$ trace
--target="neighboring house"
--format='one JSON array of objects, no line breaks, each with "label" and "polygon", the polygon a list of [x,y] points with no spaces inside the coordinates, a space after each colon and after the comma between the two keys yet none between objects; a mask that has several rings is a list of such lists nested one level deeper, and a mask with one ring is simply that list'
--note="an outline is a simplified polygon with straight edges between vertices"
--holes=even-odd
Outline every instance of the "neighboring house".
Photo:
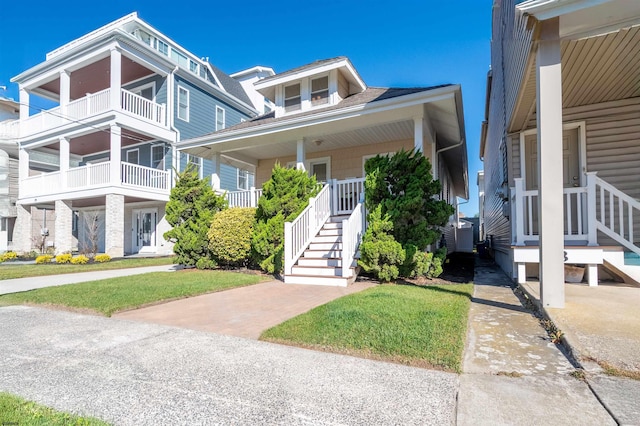
[{"label": "neighboring house", "polygon": [[476,242],[483,242],[486,240],[484,220],[484,216],[485,190],[484,175],[484,171],[478,171],[477,175],[478,197],[478,207],[479,211],[478,222],[477,229],[478,227]]},{"label": "neighboring house", "polygon": [[5,251],[9,249],[12,243],[13,233],[16,217],[16,205],[18,194],[18,130],[19,104],[12,99],[0,98],[0,251]]},{"label": "neighboring house", "polygon": [[[165,207],[174,178],[173,169],[183,170],[188,162],[197,164],[201,176],[210,176],[213,165],[209,159],[191,155],[178,155],[175,146],[180,139],[192,138],[234,125],[258,114],[240,83],[185,49],[131,13],[48,53],[45,61],[13,78],[20,90],[19,134],[19,163],[20,177],[16,224],[13,237],[13,249],[23,251],[32,250],[34,239],[47,234],[57,253],[85,248],[93,242],[98,244],[98,249],[114,256],[141,252],[172,253],[172,244],[162,237],[169,226],[165,219]],[[232,190],[250,187],[251,175],[236,169],[244,163],[217,165],[221,188]],[[31,96],[44,97],[58,103],[57,107],[30,115]]]},{"label": "neighboring house", "polygon": [[487,116],[483,126],[480,155],[484,160],[484,231],[497,262],[508,274],[522,282],[529,276],[539,277],[543,306],[562,307],[564,303],[564,263],[587,265],[588,284],[597,285],[599,272],[610,271],[624,278],[640,280],[640,275],[625,262],[625,252],[640,254],[640,187],[637,183],[640,176],[640,33],[640,2],[621,0],[531,0],[523,2],[497,0],[493,5],[492,68],[488,77]]},{"label": "neighboring house", "polygon": [[275,75],[273,68],[258,66],[256,66],[249,69],[237,72],[229,75],[240,83],[251,100],[254,107],[258,112],[261,115],[271,112],[275,109],[275,104],[255,89],[254,84],[255,83],[260,80]]},{"label": "neighboring house", "polygon": [[[358,237],[362,232],[363,213],[358,202],[363,189],[365,161],[372,156],[416,148],[431,160],[434,176],[443,183],[441,198],[456,206],[456,197],[468,198],[467,161],[461,89],[459,85],[416,88],[389,88],[367,87],[349,60],[338,56],[257,80],[254,84],[255,89],[275,105],[274,111],[215,133],[179,142],[178,147],[182,152],[215,159],[216,165],[223,161],[251,164],[251,171],[255,173],[255,185],[259,188],[269,179],[275,163],[306,170],[328,185],[311,203],[314,213],[305,213],[290,226],[285,227],[285,282],[344,285],[355,276],[352,268]],[[261,190],[230,193],[229,200],[234,205],[255,205]],[[348,229],[336,230],[342,225],[334,223],[349,217]],[[446,225],[445,230],[449,236],[455,232],[455,226]],[[454,214],[450,223],[456,225],[459,219]],[[320,235],[316,235],[320,228],[325,228]],[[216,166],[213,181],[219,171]],[[449,250],[454,251],[456,247],[449,245]]]}]

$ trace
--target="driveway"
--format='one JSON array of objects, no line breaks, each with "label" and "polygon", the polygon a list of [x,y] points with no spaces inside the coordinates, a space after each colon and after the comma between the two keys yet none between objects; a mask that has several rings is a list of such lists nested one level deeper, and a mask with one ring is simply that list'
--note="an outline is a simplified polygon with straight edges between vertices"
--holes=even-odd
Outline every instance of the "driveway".
[{"label": "driveway", "polygon": [[321,286],[285,284],[280,281],[271,281],[255,285],[198,296],[144,308],[115,314],[115,318],[169,325],[198,330],[249,338],[257,339],[263,331],[318,306],[340,297],[367,289],[375,284],[368,282],[357,282],[347,287]]},{"label": "driveway", "polygon": [[310,425],[349,424],[360,425],[387,424],[418,425],[453,424],[458,377],[453,374],[272,344],[258,341],[151,324],[28,307],[15,306],[0,308],[1,338],[0,390],[11,392],[57,409],[97,417],[118,425],[271,424]]}]

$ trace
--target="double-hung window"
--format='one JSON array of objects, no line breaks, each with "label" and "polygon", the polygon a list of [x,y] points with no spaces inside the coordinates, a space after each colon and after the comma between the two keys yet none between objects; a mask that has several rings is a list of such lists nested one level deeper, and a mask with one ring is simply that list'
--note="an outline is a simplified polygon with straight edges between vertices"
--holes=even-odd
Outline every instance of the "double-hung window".
[{"label": "double-hung window", "polygon": [[169,54],[169,49],[168,44],[161,40],[157,40],[157,49],[158,51],[166,56],[170,55]]},{"label": "double-hung window", "polygon": [[216,106],[216,130],[220,130],[225,128],[225,111],[222,107]]},{"label": "double-hung window", "polygon": [[296,111],[301,109],[301,95],[300,84],[293,84],[295,85],[286,86],[284,89],[284,104],[286,112]]},{"label": "double-hung window", "polygon": [[248,190],[249,188],[249,178],[250,174],[247,170],[237,169],[237,188],[240,190]]},{"label": "double-hung window", "polygon": [[152,168],[161,170],[165,170],[164,159],[164,145],[153,145],[151,148],[151,162]]},{"label": "double-hung window", "polygon": [[178,86],[178,118],[185,121],[189,121],[189,91],[182,87]]},{"label": "double-hung window", "polygon": [[311,102],[312,106],[320,105],[328,103],[329,99],[328,80],[328,76],[319,78],[311,80]]},{"label": "double-hung window", "polygon": [[189,154],[187,154],[187,164],[193,164],[195,167],[196,172],[197,170],[197,174],[201,179],[202,177],[202,158]]}]

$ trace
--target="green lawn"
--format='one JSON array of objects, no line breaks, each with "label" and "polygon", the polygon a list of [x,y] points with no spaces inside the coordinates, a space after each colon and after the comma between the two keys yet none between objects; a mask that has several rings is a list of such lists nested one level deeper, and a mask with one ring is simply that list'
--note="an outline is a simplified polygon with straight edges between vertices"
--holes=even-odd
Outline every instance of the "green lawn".
[{"label": "green lawn", "polygon": [[135,308],[156,302],[182,298],[258,283],[262,280],[261,276],[238,273],[218,271],[184,270],[173,272],[158,272],[61,286],[51,287],[0,296],[0,305],[33,304],[41,304],[91,310],[109,316],[115,312]]},{"label": "green lawn", "polygon": [[450,371],[460,372],[467,326],[467,319],[473,284],[422,287],[409,285],[380,285],[333,301],[283,323],[264,332],[260,339],[282,343],[396,362],[418,366],[439,368]]},{"label": "green lawn", "polygon": [[82,265],[64,264],[17,264],[10,262],[0,264],[0,280],[62,274],[70,273],[98,271],[139,267],[148,266],[167,265],[172,264],[173,257],[157,257],[155,258],[139,258],[119,259],[104,263],[95,263]]},{"label": "green lawn", "polygon": [[108,424],[95,418],[81,417],[57,411],[20,398],[7,393],[0,392],[0,425],[19,425],[66,426],[75,426],[108,425]]}]

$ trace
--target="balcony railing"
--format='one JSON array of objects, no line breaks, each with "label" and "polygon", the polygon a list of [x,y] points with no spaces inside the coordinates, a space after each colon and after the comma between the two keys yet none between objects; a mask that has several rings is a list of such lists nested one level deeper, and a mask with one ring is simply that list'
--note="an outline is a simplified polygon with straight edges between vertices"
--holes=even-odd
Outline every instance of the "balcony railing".
[{"label": "balcony railing", "polygon": [[[74,191],[109,186],[113,184],[111,180],[111,162],[105,162],[68,169],[64,179],[60,171],[42,174],[21,179],[19,188],[20,198],[62,194],[69,190]],[[119,185],[138,188],[142,190],[148,190],[165,194],[169,194],[171,184],[169,171],[159,170],[148,167],[122,162],[120,179],[115,183]]]},{"label": "balcony railing", "polygon": [[29,136],[73,122],[89,118],[109,110],[126,112],[145,120],[166,128],[166,109],[164,104],[158,104],[124,89],[120,89],[119,105],[111,106],[111,88],[103,90],[72,101],[66,107],[65,113],[60,106],[28,117],[20,122],[20,137]]},{"label": "balcony railing", "polygon": [[19,124],[20,124],[19,120],[9,120],[0,122],[0,139],[11,139],[19,137]]}]

